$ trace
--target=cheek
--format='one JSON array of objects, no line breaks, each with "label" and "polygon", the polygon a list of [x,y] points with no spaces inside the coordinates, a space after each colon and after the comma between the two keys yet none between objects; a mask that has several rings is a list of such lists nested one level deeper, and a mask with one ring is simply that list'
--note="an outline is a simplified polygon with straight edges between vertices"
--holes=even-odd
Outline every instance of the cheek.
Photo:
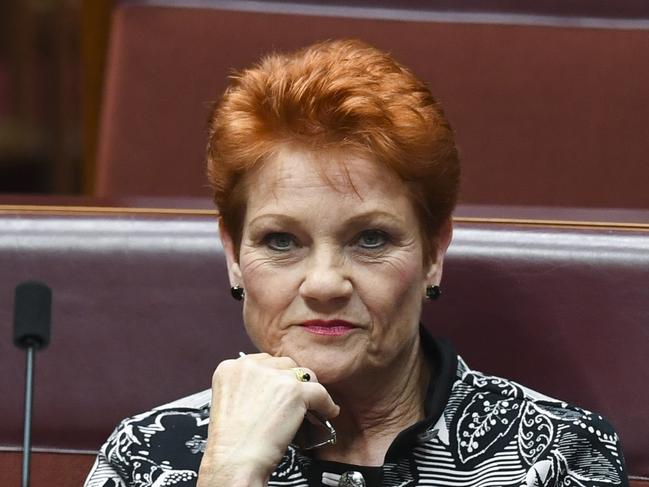
[{"label": "cheek", "polygon": [[370,312],[372,325],[370,342],[366,351],[368,361],[382,366],[393,363],[394,359],[411,346],[413,338],[418,332],[422,303],[424,275],[421,262],[414,259],[407,264],[383,270],[379,273],[375,272],[365,288],[362,297],[364,304]]},{"label": "cheek", "polygon": [[241,259],[241,265],[242,283],[246,292],[246,301],[250,304],[254,304],[271,310],[290,302],[294,298],[297,287],[299,273],[297,269],[291,266],[283,266],[259,259]]},{"label": "cheek", "polygon": [[282,318],[294,299],[295,294],[292,273],[289,271],[262,264],[258,261],[241,258],[242,283],[246,293],[243,305],[243,319],[248,334],[255,346],[261,351],[271,353],[278,348],[282,335]]},{"label": "cheek", "polygon": [[407,259],[394,265],[386,264],[380,269],[373,269],[363,280],[365,284],[363,294],[368,307],[374,316],[382,322],[386,321],[388,323],[394,322],[395,318],[409,318],[419,313],[423,288],[423,270],[420,262],[415,259]]}]

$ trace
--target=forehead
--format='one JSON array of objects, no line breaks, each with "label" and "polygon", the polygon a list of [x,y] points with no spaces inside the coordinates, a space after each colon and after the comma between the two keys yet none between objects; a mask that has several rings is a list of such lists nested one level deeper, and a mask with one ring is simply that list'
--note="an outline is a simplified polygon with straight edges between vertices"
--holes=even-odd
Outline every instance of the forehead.
[{"label": "forehead", "polygon": [[334,198],[338,201],[360,205],[375,205],[391,207],[399,203],[407,203],[409,194],[406,184],[390,169],[374,161],[353,155],[341,153],[315,153],[291,149],[281,149],[254,172],[248,176],[247,187],[249,211],[262,206],[290,204],[290,200]]}]

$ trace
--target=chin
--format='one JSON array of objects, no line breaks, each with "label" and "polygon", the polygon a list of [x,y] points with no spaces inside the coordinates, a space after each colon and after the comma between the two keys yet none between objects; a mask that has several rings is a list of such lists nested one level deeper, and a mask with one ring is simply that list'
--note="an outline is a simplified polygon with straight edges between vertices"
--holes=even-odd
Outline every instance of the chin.
[{"label": "chin", "polygon": [[292,333],[288,333],[284,338],[278,351],[278,355],[291,357],[299,365],[313,370],[317,376],[319,382],[324,384],[339,382],[349,378],[355,370],[362,367],[363,359],[367,352],[368,338],[366,334],[357,330],[343,337],[331,337],[314,335],[296,328]]},{"label": "chin", "polygon": [[331,368],[325,369],[319,369],[313,368],[318,378],[318,382],[326,386],[331,386],[342,383],[350,379],[351,376],[348,370],[332,369]]},{"label": "chin", "polygon": [[289,355],[300,365],[314,371],[320,383],[325,384],[334,384],[345,380],[349,378],[358,365],[358,361],[354,359],[356,355],[347,352],[343,350],[330,349],[326,350],[319,350],[310,347],[297,350]]}]

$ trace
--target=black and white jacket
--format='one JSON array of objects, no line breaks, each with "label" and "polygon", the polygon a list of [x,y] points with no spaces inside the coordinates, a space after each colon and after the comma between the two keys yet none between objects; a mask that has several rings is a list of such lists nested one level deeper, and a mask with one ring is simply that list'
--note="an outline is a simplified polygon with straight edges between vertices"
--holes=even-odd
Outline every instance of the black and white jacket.
[{"label": "black and white jacket", "polygon": [[[435,373],[427,395],[425,407],[427,418],[401,432],[389,447],[383,467],[366,467],[314,460],[291,446],[270,479],[269,486],[336,486],[339,475],[354,469],[364,476],[367,486],[405,487],[414,486],[477,487],[515,486],[544,487],[629,486],[618,437],[608,422],[601,416],[540,394],[511,381],[471,370],[446,341],[431,338],[423,332],[422,342],[425,352],[435,365]],[[194,487],[207,436],[210,394],[208,390],[122,421],[102,447],[84,487]]]}]

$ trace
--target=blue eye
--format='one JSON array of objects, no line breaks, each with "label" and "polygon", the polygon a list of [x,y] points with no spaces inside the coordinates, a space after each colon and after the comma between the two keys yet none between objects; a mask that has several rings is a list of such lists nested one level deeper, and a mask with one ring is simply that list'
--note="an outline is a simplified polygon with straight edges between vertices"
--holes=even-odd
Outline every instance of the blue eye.
[{"label": "blue eye", "polygon": [[285,251],[289,250],[295,246],[295,242],[293,236],[288,233],[275,232],[277,233],[270,233],[264,237],[264,244],[272,250],[277,251]]},{"label": "blue eye", "polygon": [[383,247],[388,241],[388,237],[383,231],[377,230],[366,230],[361,233],[358,238],[357,243],[361,247],[365,249],[377,249]]}]

